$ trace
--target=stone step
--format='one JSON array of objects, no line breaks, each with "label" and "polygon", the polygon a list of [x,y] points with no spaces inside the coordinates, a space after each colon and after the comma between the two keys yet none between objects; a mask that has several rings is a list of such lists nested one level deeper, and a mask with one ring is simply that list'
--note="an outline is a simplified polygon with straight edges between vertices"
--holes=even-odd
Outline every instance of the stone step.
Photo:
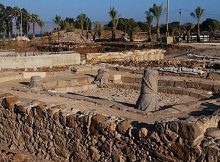
[{"label": "stone step", "polygon": [[43,82],[43,85],[49,89],[64,88],[69,87],[73,87],[83,85],[87,85],[89,84],[94,80],[90,77],[83,77],[79,78],[75,78],[66,80],[56,80],[47,82]]}]

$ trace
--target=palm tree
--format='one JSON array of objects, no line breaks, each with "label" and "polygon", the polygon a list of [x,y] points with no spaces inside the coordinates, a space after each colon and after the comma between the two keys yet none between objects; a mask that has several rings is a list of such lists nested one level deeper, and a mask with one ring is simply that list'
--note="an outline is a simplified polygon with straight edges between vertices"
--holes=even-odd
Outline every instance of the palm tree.
[{"label": "palm tree", "polygon": [[82,34],[83,35],[84,35],[83,31],[84,29],[84,24],[86,19],[86,15],[82,13],[78,16],[78,20],[81,28]]},{"label": "palm tree", "polygon": [[93,39],[95,42],[96,36],[97,34],[100,39],[102,32],[102,24],[99,22],[94,22],[93,35]]},{"label": "palm tree", "polygon": [[15,22],[14,20],[15,24],[15,36],[19,35],[18,34],[19,29],[20,27],[20,23],[18,23],[18,20],[17,22],[19,16],[20,16],[21,11],[19,7],[14,7],[13,10],[13,15]]},{"label": "palm tree", "polygon": [[6,31],[8,38],[11,38],[13,31],[13,8],[9,6],[7,6],[5,12],[6,10],[5,15],[5,20],[4,18],[6,26]]},{"label": "palm tree", "polygon": [[2,35],[4,40],[5,36],[5,21],[4,20],[6,11],[5,13],[5,6],[1,4],[0,5],[0,32]]},{"label": "palm tree", "polygon": [[28,12],[24,12],[23,17],[24,15],[23,20],[25,21],[26,19],[26,31],[24,28],[25,32],[24,32],[28,38],[29,29],[30,29],[29,23],[31,20],[31,16]]},{"label": "palm tree", "polygon": [[148,33],[148,41],[151,42],[152,40],[152,24],[154,17],[151,13],[150,11],[147,11],[145,12],[146,16],[147,23]]},{"label": "palm tree", "polygon": [[114,7],[110,7],[109,16],[110,16],[112,20],[111,19],[112,27],[112,40],[115,40],[116,35],[115,31],[117,27],[119,18],[118,10],[117,12]]},{"label": "palm tree", "polygon": [[163,8],[162,4],[160,5],[158,5],[154,4],[152,8],[149,9],[151,10],[149,10],[154,17],[156,18],[157,30],[157,40],[159,41],[161,39],[160,34],[160,20],[163,12]]},{"label": "palm tree", "polygon": [[38,22],[39,27],[40,25],[41,31],[41,37],[43,34],[43,28],[45,24],[44,21],[40,20]]},{"label": "palm tree", "polygon": [[194,12],[191,13],[191,16],[197,20],[197,41],[200,42],[200,22],[201,18],[203,15],[205,10],[200,7],[197,7]]},{"label": "palm tree", "polygon": [[191,42],[190,41],[191,33],[191,31],[194,27],[195,26],[191,23],[186,23],[184,26],[184,27],[186,31],[187,39],[187,43]]},{"label": "palm tree", "polygon": [[33,25],[33,35],[32,37],[34,40],[35,36],[35,26],[36,22],[40,21],[39,20],[39,16],[36,14],[31,14],[31,21]]},{"label": "palm tree", "polygon": [[87,40],[89,36],[88,36],[90,25],[91,27],[91,21],[87,16],[85,20],[86,30],[86,34]]},{"label": "palm tree", "polygon": [[58,30],[60,30],[62,20],[60,16],[56,15],[54,20],[53,20],[56,25],[58,26]]}]

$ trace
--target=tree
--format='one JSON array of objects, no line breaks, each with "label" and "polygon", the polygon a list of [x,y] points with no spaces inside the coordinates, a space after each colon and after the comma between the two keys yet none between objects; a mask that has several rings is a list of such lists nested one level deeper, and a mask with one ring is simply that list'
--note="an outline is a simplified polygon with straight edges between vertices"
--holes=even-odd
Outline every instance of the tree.
[{"label": "tree", "polygon": [[133,19],[129,19],[128,22],[128,33],[130,38],[130,42],[133,42],[134,41],[134,37],[133,39],[134,35],[134,32],[137,32],[139,29],[137,22]]},{"label": "tree", "polygon": [[102,32],[102,24],[99,22],[94,22],[93,35],[93,40],[95,41],[97,35],[100,39]]},{"label": "tree", "polygon": [[33,33],[32,37],[34,40],[35,36],[35,26],[36,22],[38,22],[40,18],[39,17],[37,14],[31,14],[31,20],[33,27]]},{"label": "tree", "polygon": [[202,22],[202,24],[200,26],[201,30],[204,31],[215,31],[219,29],[220,28],[220,24],[219,21],[214,19],[209,18]]},{"label": "tree", "polygon": [[202,17],[204,13],[204,9],[200,8],[202,7],[197,7],[194,12],[191,13],[191,16],[197,20],[197,41],[200,42],[200,22]]},{"label": "tree", "polygon": [[162,4],[160,5],[158,5],[154,4],[152,8],[149,9],[151,10],[149,10],[154,17],[156,18],[157,30],[157,39],[159,42],[161,38],[160,33],[160,20],[163,12],[163,8]]},{"label": "tree", "polygon": [[82,33],[82,35],[84,35],[84,31],[83,33],[84,29],[84,25],[86,17],[86,15],[82,13],[77,17],[77,19],[80,25]]},{"label": "tree", "polygon": [[11,37],[13,33],[13,8],[9,6],[7,6],[5,11],[4,22],[5,20],[6,29],[6,33],[8,38],[12,38]]},{"label": "tree", "polygon": [[154,17],[151,13],[150,11],[147,11],[145,12],[146,16],[147,23],[148,33],[148,41],[151,42],[152,40],[152,24]]},{"label": "tree", "polygon": [[190,41],[191,33],[191,31],[194,27],[195,26],[191,23],[187,23],[183,25],[185,26],[184,27],[186,31],[187,37],[187,43],[191,42]]},{"label": "tree", "polygon": [[116,30],[118,24],[119,16],[118,11],[116,11],[114,7],[110,7],[109,16],[110,16],[112,20],[111,19],[112,27],[112,40],[115,40],[116,36],[115,30]]},{"label": "tree", "polygon": [[14,7],[13,10],[13,15],[15,22],[14,20],[15,24],[15,36],[19,35],[18,34],[18,32],[20,28],[20,23],[17,21],[19,16],[20,16],[21,12],[20,8],[18,7]]},{"label": "tree", "polygon": [[87,40],[89,36],[88,35],[91,24],[91,21],[87,16],[85,20],[86,32],[86,34]]},{"label": "tree", "polygon": [[41,29],[41,37],[43,34],[43,28],[45,24],[43,20],[38,20],[38,24]]},{"label": "tree", "polygon": [[58,30],[60,30],[61,26],[61,24],[62,20],[60,16],[56,15],[53,21],[54,21],[54,23],[58,26]]},{"label": "tree", "polygon": [[23,8],[22,11],[22,31],[27,37],[30,29],[30,24],[29,24],[31,21],[31,16],[30,12],[29,14],[27,10]]},{"label": "tree", "polygon": [[0,5],[0,32],[2,35],[4,40],[5,36],[5,21],[4,20],[6,11],[5,13],[5,6],[1,4]]}]

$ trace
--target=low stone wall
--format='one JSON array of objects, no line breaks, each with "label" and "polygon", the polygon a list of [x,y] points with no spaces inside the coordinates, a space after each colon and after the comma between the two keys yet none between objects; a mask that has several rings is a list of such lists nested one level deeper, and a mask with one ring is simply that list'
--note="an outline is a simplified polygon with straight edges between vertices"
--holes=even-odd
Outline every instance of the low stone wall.
[{"label": "low stone wall", "polygon": [[10,149],[15,148],[26,151],[38,157],[43,157],[48,160],[61,162],[64,161],[76,162],[93,161],[113,161],[117,162],[138,161],[169,161],[173,162],[196,161],[204,161],[217,162],[220,158],[219,144],[220,138],[220,111],[218,110],[211,115],[205,117],[189,118],[184,120],[172,119],[164,121],[158,121],[154,124],[150,125],[136,121],[131,121],[124,119],[116,118],[112,116],[106,116],[90,113],[86,114],[81,112],[74,112],[74,110],[66,110],[65,107],[59,106],[50,107],[46,104],[35,100],[29,103],[23,102],[16,97],[10,94],[6,94],[0,96],[0,143],[6,143]]},{"label": "low stone wall", "polygon": [[157,49],[153,49],[149,50],[138,50],[122,52],[115,52],[97,53],[90,53],[86,54],[86,61],[90,63],[108,62],[115,61],[147,61],[162,60],[164,59],[164,55],[166,51],[165,50]]},{"label": "low stone wall", "polygon": [[65,54],[49,55],[45,55],[27,56],[7,57],[0,57],[0,69],[18,69],[33,68],[52,67],[56,67],[72,65],[76,65],[80,64],[80,54],[76,53],[72,53],[74,54]]},{"label": "low stone wall", "polygon": [[[219,93],[220,91],[220,83],[218,82],[201,79],[202,80],[187,80],[181,79],[183,80],[173,79],[165,79],[165,77],[161,78],[160,78],[158,82],[159,86],[164,87],[168,87],[185,88],[192,88],[198,90],[209,91],[215,93]],[[122,76],[122,82],[125,83],[129,83],[134,85],[135,84],[141,84],[142,77],[134,76]]]}]

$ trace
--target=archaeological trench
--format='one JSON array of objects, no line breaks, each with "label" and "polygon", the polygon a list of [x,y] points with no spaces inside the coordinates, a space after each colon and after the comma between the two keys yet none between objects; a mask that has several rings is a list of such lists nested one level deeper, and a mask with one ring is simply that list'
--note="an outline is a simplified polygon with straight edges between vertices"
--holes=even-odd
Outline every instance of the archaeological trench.
[{"label": "archaeological trench", "polygon": [[[218,62],[218,58],[201,58],[195,55],[191,55],[185,60],[172,61],[164,59],[164,50],[154,49],[152,50],[100,53],[89,53],[83,59],[78,53],[24,53],[2,52],[0,58],[0,103],[0,162],[6,162],[10,161],[23,162],[27,161],[86,162],[100,161],[107,162],[207,162],[219,162],[220,158],[220,101],[219,97],[220,87],[220,73],[211,66],[212,61]],[[159,71],[159,100],[160,110],[153,112],[147,112],[134,109],[135,103],[139,94],[144,67],[152,67]],[[93,84],[94,77],[99,69],[104,67],[109,70],[109,82],[107,86],[100,88]]]}]

